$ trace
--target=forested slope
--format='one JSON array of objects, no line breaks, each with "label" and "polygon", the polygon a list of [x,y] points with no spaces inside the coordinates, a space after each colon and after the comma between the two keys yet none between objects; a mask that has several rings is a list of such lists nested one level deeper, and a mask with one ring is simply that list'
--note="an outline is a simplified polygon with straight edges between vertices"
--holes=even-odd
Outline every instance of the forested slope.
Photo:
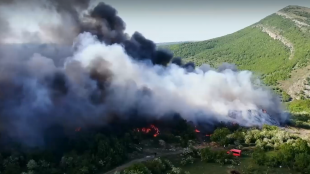
[{"label": "forested slope", "polygon": [[179,44],[164,46],[172,51],[176,57],[182,57],[186,61],[192,61],[199,65],[206,63],[216,67],[223,62],[234,63],[241,69],[252,70],[261,76],[267,85],[275,86],[279,86],[292,95],[300,91],[290,91],[290,85],[283,86],[282,83],[289,79],[297,79],[292,81],[293,84],[299,80],[299,77],[291,77],[291,72],[295,70],[303,68],[310,64],[310,8],[295,6],[289,6],[273,14],[250,26],[232,34],[217,38],[205,41]]}]

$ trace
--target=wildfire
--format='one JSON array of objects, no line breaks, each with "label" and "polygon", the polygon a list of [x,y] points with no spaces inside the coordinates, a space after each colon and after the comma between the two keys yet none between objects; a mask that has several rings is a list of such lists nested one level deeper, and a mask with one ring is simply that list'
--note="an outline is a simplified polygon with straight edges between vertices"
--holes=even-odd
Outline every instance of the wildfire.
[{"label": "wildfire", "polygon": [[160,131],[159,130],[156,126],[152,125],[151,124],[149,128],[142,128],[138,129],[140,128],[133,129],[138,132],[149,133],[153,130],[154,131],[156,132],[152,135],[155,137],[157,137],[158,136]]},{"label": "wildfire", "polygon": [[199,131],[195,125],[195,132],[198,133],[200,132],[200,129]]},{"label": "wildfire", "polygon": [[210,137],[212,134],[206,134],[206,136]]}]

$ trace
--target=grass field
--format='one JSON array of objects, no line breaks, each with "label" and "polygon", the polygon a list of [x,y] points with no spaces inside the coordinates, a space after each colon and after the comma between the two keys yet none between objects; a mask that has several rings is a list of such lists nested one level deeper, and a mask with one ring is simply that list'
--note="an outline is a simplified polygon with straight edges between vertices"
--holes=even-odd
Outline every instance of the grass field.
[{"label": "grass field", "polygon": [[174,164],[174,165],[180,167],[186,171],[190,172],[192,174],[228,174],[230,170],[236,170],[243,174],[253,173],[254,174],[299,174],[286,168],[277,168],[259,167],[253,168],[254,172],[249,172],[249,169],[251,165],[251,161],[249,157],[242,157],[240,160],[240,165],[235,167],[227,165],[223,166],[220,165],[215,163],[207,163],[203,162],[198,159],[196,160],[194,164],[185,166],[181,166],[180,163],[180,156],[176,155],[173,155],[169,156],[164,157],[168,159]]}]

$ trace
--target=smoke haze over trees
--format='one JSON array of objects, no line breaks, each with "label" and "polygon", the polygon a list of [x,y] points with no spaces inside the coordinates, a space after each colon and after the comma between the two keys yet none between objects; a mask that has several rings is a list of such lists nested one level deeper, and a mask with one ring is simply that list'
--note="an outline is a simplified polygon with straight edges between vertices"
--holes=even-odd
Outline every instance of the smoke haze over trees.
[{"label": "smoke haze over trees", "polygon": [[[124,32],[126,27],[124,21],[117,15],[117,11],[112,7],[104,3],[94,4],[89,1],[74,1],[34,0],[20,1],[1,1],[1,11],[0,56],[0,68],[2,72],[0,76],[0,120],[2,132],[9,137],[15,140],[25,142],[30,145],[44,145],[43,132],[52,126],[59,125],[72,130],[77,127],[89,128],[88,127],[109,125],[109,119],[116,117],[131,124],[131,120],[139,118],[146,120],[160,119],[176,114],[187,120],[196,122],[203,121],[212,124],[222,121],[227,122],[233,121],[245,126],[268,124],[281,124],[287,119],[282,110],[279,98],[266,88],[248,71],[238,71],[234,65],[224,64],[218,69],[213,69],[206,64],[196,69],[193,63],[183,64],[179,59],[173,59],[172,63],[173,54],[165,50],[157,49],[155,44],[137,32],[130,37]],[[24,16],[32,27],[28,30],[19,27],[13,16]],[[52,21],[44,23],[32,15],[48,18]],[[228,117],[229,112],[235,110],[243,113],[235,112],[233,117]],[[267,113],[261,112],[263,108]]]}]

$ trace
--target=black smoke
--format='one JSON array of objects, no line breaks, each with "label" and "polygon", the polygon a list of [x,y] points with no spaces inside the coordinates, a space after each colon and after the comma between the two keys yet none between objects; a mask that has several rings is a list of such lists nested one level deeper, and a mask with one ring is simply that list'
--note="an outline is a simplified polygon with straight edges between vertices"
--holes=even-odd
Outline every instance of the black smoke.
[{"label": "black smoke", "polygon": [[[63,66],[67,59],[73,55],[75,48],[69,45],[75,42],[74,38],[80,33],[89,32],[107,45],[118,44],[122,45],[128,55],[137,60],[153,64],[166,66],[174,55],[165,50],[158,50],[154,42],[146,38],[137,32],[130,37],[124,32],[126,27],[125,23],[117,14],[116,9],[102,2],[97,5],[92,9],[88,9],[90,4],[90,0],[75,0],[65,1],[47,0],[46,3],[48,9],[54,8],[61,17],[70,16],[70,22],[62,21],[62,26],[45,26],[41,29],[56,38],[56,43],[39,44],[35,43],[11,44],[2,43],[0,46],[0,68],[2,72],[0,76],[0,124],[3,140],[9,140],[5,137],[31,145],[46,145],[43,132],[50,132],[53,127],[62,127],[72,132],[77,127],[85,128],[106,125],[116,118],[140,120],[147,117],[141,114],[138,109],[133,107],[125,116],[118,113],[119,108],[110,103],[107,97],[110,93],[117,92],[117,89],[109,89],[111,75],[108,70],[104,71],[108,65],[103,59],[98,59],[94,61],[87,72],[79,62],[71,62]],[[140,89],[136,87],[138,92],[136,95],[140,97],[149,97],[152,92],[145,88]],[[6,20],[1,21],[1,33],[9,35],[9,26]],[[13,5],[22,2],[17,0],[1,1],[2,5]],[[70,27],[75,32],[73,36],[67,37],[65,32]],[[27,0],[27,2],[36,2],[36,0]],[[84,10],[85,14],[79,14]],[[136,101],[138,106],[140,101]]]},{"label": "black smoke", "polygon": [[185,69],[189,72],[194,72],[195,68],[195,64],[193,62],[189,62],[185,64],[183,63],[182,58],[178,57],[174,58],[173,58],[171,62],[172,63],[184,68]]},{"label": "black smoke", "polygon": [[[137,32],[130,37],[125,32],[126,26],[114,8],[102,2],[92,8],[90,0],[71,0],[65,1],[47,0],[43,1],[35,0],[20,1],[16,0],[1,2],[1,5],[11,5],[22,3],[26,6],[36,4],[44,10],[56,13],[60,16],[61,25],[54,25],[42,26],[41,33],[51,36],[55,43],[38,44],[34,43],[13,44],[1,43],[0,48],[0,125],[2,141],[12,140],[25,143],[32,146],[45,145],[57,138],[63,138],[62,135],[54,135],[53,130],[56,129],[62,134],[68,135],[74,131],[76,127],[80,127],[84,130],[89,128],[108,127],[116,128],[113,124],[121,122],[132,125],[147,124],[158,119],[169,120],[173,121],[172,117],[181,114],[174,111],[180,108],[185,114],[188,105],[190,110],[192,105],[186,101],[178,100],[181,95],[168,95],[169,90],[157,92],[142,85],[132,79],[122,81],[123,85],[116,85],[112,83],[115,76],[109,67],[114,66],[101,55],[93,59],[86,68],[81,62],[71,58],[76,56],[80,44],[77,36],[89,33],[99,41],[111,46],[110,50],[116,44],[122,48],[127,55],[131,57],[130,61],[134,61],[151,69],[155,67],[158,74],[166,70],[167,66],[173,57],[173,54],[166,50],[161,50],[157,48],[155,43]],[[195,65],[191,63],[183,64],[181,58],[176,58],[171,61],[188,73],[195,72]],[[219,120],[214,118],[211,111],[207,121],[203,116],[204,125],[211,125]],[[9,35],[9,28],[6,18],[5,26],[4,35]],[[117,68],[118,72],[125,72],[126,66]],[[220,71],[234,67],[224,66]],[[47,142],[44,138],[46,133],[50,138]],[[208,71],[208,67],[203,67],[202,71]],[[195,107],[192,112],[200,112]],[[42,37],[37,41],[42,43]],[[162,96],[167,97],[162,101]],[[170,110],[170,105],[175,108]],[[18,12],[11,12],[20,15]],[[0,38],[4,34],[0,33]],[[182,105],[184,108],[177,107]],[[188,115],[180,115],[183,117]]]},{"label": "black smoke", "polygon": [[125,32],[126,26],[124,22],[118,15],[116,9],[108,5],[103,2],[101,2],[92,10],[89,11],[89,15],[84,18],[85,21],[89,20],[89,22],[82,23],[81,28],[81,32],[89,32],[97,36],[97,38],[107,44],[112,44],[117,43],[123,45],[128,55],[135,59],[140,60],[151,60],[152,64],[165,65],[169,63],[173,56],[172,54],[165,50],[157,50],[156,45],[153,41],[146,39],[143,35],[138,32],[135,32],[130,39]]}]

